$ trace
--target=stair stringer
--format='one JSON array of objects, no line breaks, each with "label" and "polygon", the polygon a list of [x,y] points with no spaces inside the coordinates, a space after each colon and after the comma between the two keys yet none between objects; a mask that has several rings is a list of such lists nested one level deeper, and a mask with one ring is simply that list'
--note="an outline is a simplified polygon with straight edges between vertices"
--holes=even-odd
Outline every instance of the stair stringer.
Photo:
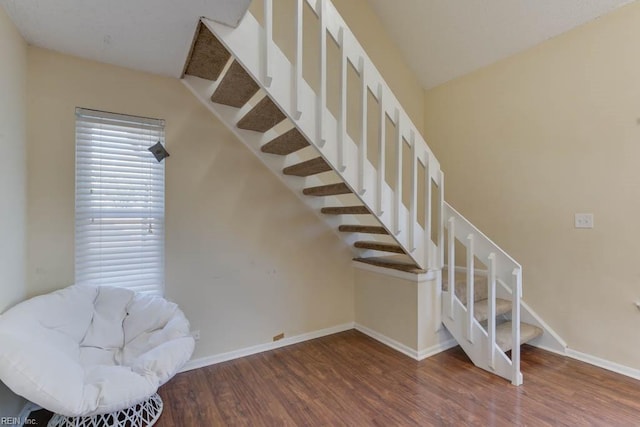
[{"label": "stair stringer", "polygon": [[[325,111],[325,132],[327,139],[324,145],[319,142],[317,132],[318,106],[317,97],[311,87],[303,80],[301,84],[298,108],[302,113],[297,119],[294,111],[292,82],[294,78],[294,67],[275,43],[270,49],[272,70],[276,70],[268,87],[263,82],[263,62],[260,54],[265,35],[261,26],[251,14],[247,14],[236,28],[231,28],[203,18],[202,23],[214,34],[253,78],[287,117],[317,150],[359,200],[372,211],[380,223],[394,240],[419,267],[426,268],[426,264],[434,267],[437,263],[437,247],[426,234],[424,228],[417,223],[411,224],[411,216],[409,210],[401,203],[398,209],[400,228],[399,233],[393,233],[394,214],[391,202],[395,196],[392,188],[382,179],[382,203],[376,199],[377,170],[366,158],[363,164],[363,184],[364,192],[358,191],[359,176],[355,166],[358,156],[358,146],[347,134],[344,139],[344,159],[350,159],[343,170],[338,166],[337,121],[329,111]],[[186,76],[184,82],[211,111],[221,110],[202,95],[193,85],[194,77]],[[441,170],[434,156],[426,152],[430,170]],[[223,119],[228,126],[233,127],[241,117],[233,117],[223,109],[224,115],[232,120]],[[243,141],[247,133],[239,129],[232,129]],[[369,88],[376,84],[375,76],[368,76]],[[408,229],[413,224],[413,246]],[[262,143],[268,142],[267,138],[262,138]]]},{"label": "stair stringer", "polygon": [[[520,303],[521,311],[521,322],[530,324],[538,327],[544,331],[542,335],[528,342],[527,344],[560,354],[565,355],[568,346],[558,333],[549,326],[523,299]],[[501,280],[497,280],[496,293],[497,297],[507,300],[512,300],[512,292]],[[510,320],[511,317],[509,313],[504,316]]]},{"label": "stair stringer", "polygon": [[[358,224],[369,225],[362,221],[362,216],[354,215],[325,215],[320,213],[321,207],[340,206],[344,204],[343,200],[336,196],[318,197],[310,197],[303,195],[302,190],[308,187],[328,184],[316,176],[311,176],[303,178],[283,175],[281,169],[304,160],[297,152],[284,156],[271,155],[260,152],[260,147],[279,135],[275,128],[263,133],[240,129],[235,126],[237,122],[252,106],[248,105],[240,109],[211,102],[210,98],[227,69],[225,69],[218,80],[214,82],[193,76],[187,75],[182,79],[183,83],[203,105],[228,127],[231,131],[246,147],[250,149],[261,162],[302,201],[307,205],[311,207],[316,216],[330,227],[333,232],[346,244],[354,257],[367,257],[376,255],[374,251],[358,249],[353,246],[355,242],[362,239],[362,234],[356,233],[342,233],[338,231],[339,225]],[[388,236],[367,235],[368,240],[389,241]],[[343,195],[343,197],[356,198],[352,195]]]},{"label": "stair stringer", "polygon": [[[448,304],[443,304],[442,317],[442,321],[447,329],[463,349],[474,365],[491,373],[502,377],[513,382],[513,367],[512,362],[502,350],[496,344],[494,348],[494,366],[490,367],[490,358],[489,339],[487,333],[477,320],[473,319],[471,335],[472,339],[469,341],[466,326],[467,312],[466,308],[457,297],[454,297],[453,316],[449,309]],[[449,291],[443,291],[442,294],[443,301],[446,301],[450,295]],[[518,373],[519,377],[518,385],[522,383],[522,373]]]}]

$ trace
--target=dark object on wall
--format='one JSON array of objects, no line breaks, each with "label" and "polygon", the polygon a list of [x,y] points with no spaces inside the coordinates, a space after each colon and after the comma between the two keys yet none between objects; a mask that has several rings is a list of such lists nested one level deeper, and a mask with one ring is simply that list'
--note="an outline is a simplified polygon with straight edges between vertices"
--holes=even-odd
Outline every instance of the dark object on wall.
[{"label": "dark object on wall", "polygon": [[160,141],[157,142],[157,143],[147,149],[154,155],[154,156],[158,162],[160,162],[165,158],[170,156],[170,155]]}]

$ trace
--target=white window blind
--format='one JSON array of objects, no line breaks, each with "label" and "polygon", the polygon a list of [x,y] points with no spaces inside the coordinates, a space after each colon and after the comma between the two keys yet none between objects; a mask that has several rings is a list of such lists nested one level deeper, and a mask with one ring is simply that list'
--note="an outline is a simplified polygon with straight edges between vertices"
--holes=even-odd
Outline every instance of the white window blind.
[{"label": "white window blind", "polygon": [[139,292],[162,294],[164,287],[164,162],[159,163],[148,149],[159,141],[164,144],[164,121],[82,109],[78,108],[76,112],[76,180],[75,203],[75,261],[76,283],[83,284],[120,286]]}]

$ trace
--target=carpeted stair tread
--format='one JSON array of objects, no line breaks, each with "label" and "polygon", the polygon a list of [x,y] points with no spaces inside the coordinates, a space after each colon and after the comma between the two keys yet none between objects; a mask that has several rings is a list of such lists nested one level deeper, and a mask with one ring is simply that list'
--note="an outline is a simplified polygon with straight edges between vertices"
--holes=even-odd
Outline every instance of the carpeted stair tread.
[{"label": "carpeted stair tread", "polygon": [[[488,281],[487,276],[476,273],[474,276],[474,301],[486,300],[488,296]],[[455,272],[455,293],[459,300],[466,306],[467,296],[466,272]],[[443,291],[448,291],[449,288],[448,283],[448,271],[445,267],[442,272]]]},{"label": "carpeted stair tread", "polygon": [[375,241],[358,241],[354,243],[355,248],[374,250],[386,252],[398,253],[403,254],[405,253],[403,249],[398,245],[392,243],[388,243]]},{"label": "carpeted stair tread", "polygon": [[197,28],[189,55],[183,72],[183,76],[186,74],[214,81],[217,80],[229,59],[231,55],[221,43],[209,30],[201,21]]},{"label": "carpeted stair tread", "polygon": [[239,108],[246,104],[259,89],[258,85],[253,79],[235,59],[229,69],[216,89],[211,98],[213,102]]},{"label": "carpeted stair tread", "polygon": [[322,157],[318,157],[284,168],[282,172],[286,175],[292,175],[296,176],[305,177],[333,170],[331,167]]},{"label": "carpeted stair tread", "polygon": [[[512,335],[512,321],[507,321],[496,326],[496,343],[505,352],[510,350],[513,348]],[[520,345],[534,339],[543,334],[543,330],[533,325],[525,323],[520,323]]]},{"label": "carpeted stair tread", "polygon": [[324,214],[335,215],[348,215],[346,214],[355,215],[370,214],[370,212],[366,206],[343,206],[339,207],[323,207],[320,212]]},{"label": "carpeted stair tread", "polygon": [[[474,316],[478,322],[482,322],[488,319],[488,313],[489,309],[488,305],[489,301],[487,298],[483,300],[477,301],[474,302]],[[496,316],[502,315],[510,312],[512,307],[511,301],[506,300],[498,298],[496,300]]]},{"label": "carpeted stair tread", "polygon": [[237,124],[237,128],[261,132],[265,132],[284,120],[286,117],[274,102],[266,95],[262,100],[257,103]]},{"label": "carpeted stair tread", "polygon": [[363,233],[370,234],[380,234],[385,235],[389,234],[387,230],[383,227],[379,226],[355,225],[339,225],[339,232]]},{"label": "carpeted stair tread", "polygon": [[303,189],[303,194],[311,196],[329,196],[333,195],[348,194],[352,192],[345,183],[337,183],[337,184],[333,184],[311,187]]},{"label": "carpeted stair tread", "polygon": [[287,155],[309,146],[309,143],[306,139],[296,128],[292,128],[292,129],[277,137],[261,147],[261,151],[267,153],[281,155]]},{"label": "carpeted stair tread", "polygon": [[401,261],[395,260],[391,257],[368,257],[366,258],[354,258],[354,262],[355,261],[372,265],[381,267],[388,268],[410,273],[419,274],[426,273],[426,270],[419,268],[417,265]]}]

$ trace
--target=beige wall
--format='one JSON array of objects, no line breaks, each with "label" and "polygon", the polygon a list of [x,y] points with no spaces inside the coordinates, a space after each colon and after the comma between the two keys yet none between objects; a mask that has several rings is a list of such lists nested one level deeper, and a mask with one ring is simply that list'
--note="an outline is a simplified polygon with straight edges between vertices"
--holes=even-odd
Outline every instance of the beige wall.
[{"label": "beige wall", "polygon": [[166,295],[180,304],[193,324],[191,328],[202,330],[195,357],[207,356],[271,341],[272,337],[281,332],[291,336],[353,321],[353,276],[350,265],[351,254],[344,244],[239,141],[178,81],[62,55],[37,48],[29,48],[29,228],[28,279],[30,296],[74,283],[74,110],[76,106],[165,119],[167,147],[171,154],[166,166]]},{"label": "beige wall", "polygon": [[[27,45],[9,19],[4,10],[0,6],[0,313],[25,297],[25,248],[26,232],[25,228],[26,206],[26,105]],[[0,416],[17,416],[24,402],[8,391],[4,385],[0,383]]]},{"label": "beige wall", "polygon": [[2,153],[0,157],[0,279],[1,283],[0,302],[0,312],[24,298],[25,286],[25,226],[26,204],[26,162],[25,158],[26,142],[26,105],[27,45],[9,19],[4,10],[0,8],[0,147]]},{"label": "beige wall", "polygon": [[[640,139],[640,57],[637,52],[640,41],[640,3],[636,2],[613,13],[523,53],[427,92],[425,98],[425,126],[427,136],[445,171],[447,200],[524,265],[524,298],[567,342],[571,348],[635,368],[640,368],[639,312],[632,303],[640,299],[640,277],[637,268],[640,251]],[[575,212],[595,213],[595,229],[578,231],[573,225]]]},{"label": "beige wall", "polygon": [[409,348],[419,355],[429,354],[434,351],[439,351],[452,337],[443,327],[439,327],[437,315],[440,311],[440,301],[437,294],[437,282],[433,278],[428,280],[418,275],[407,275],[409,278],[395,277],[387,274],[356,268],[355,273],[355,321],[358,326],[363,326],[375,332],[393,340]]}]

